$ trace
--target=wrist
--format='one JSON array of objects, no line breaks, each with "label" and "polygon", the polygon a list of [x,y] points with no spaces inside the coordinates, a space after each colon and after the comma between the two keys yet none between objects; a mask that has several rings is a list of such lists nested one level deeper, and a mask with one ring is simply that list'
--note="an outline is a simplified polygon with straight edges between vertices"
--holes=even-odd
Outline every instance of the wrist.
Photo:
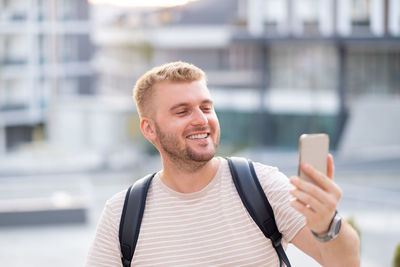
[{"label": "wrist", "polygon": [[336,210],[335,214],[330,223],[327,231],[318,233],[312,231],[312,233],[317,240],[321,242],[327,242],[331,240],[336,238],[339,234],[341,228],[342,220],[341,216],[339,215],[337,211]]}]

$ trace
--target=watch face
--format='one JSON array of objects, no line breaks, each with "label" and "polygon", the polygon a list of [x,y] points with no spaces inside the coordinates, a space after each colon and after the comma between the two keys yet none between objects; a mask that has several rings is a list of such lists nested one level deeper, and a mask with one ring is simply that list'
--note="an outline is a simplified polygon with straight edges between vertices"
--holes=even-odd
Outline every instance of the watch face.
[{"label": "watch face", "polygon": [[331,239],[336,238],[339,233],[341,226],[342,221],[340,215],[336,213],[336,214],[333,219],[331,227],[330,227],[328,235],[329,235]]},{"label": "watch face", "polygon": [[334,229],[334,234],[338,234],[340,230],[341,226],[341,222],[342,222],[340,218],[339,221],[335,224]]}]

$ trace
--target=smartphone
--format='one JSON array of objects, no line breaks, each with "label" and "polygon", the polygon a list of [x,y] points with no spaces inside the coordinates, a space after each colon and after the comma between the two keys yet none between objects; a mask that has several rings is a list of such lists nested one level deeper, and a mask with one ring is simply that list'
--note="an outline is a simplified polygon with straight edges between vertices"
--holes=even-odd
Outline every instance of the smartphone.
[{"label": "smartphone", "polygon": [[298,176],[302,179],[314,183],[312,179],[310,178],[301,170],[300,165],[303,163],[307,163],[309,164],[321,172],[327,175],[327,158],[329,151],[329,135],[322,133],[320,134],[304,134],[300,136],[299,141],[299,157]]}]

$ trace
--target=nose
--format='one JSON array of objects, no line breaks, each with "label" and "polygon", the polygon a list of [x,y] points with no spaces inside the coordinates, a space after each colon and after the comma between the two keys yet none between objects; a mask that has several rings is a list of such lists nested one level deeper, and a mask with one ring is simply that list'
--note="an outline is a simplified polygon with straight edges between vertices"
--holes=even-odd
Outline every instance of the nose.
[{"label": "nose", "polygon": [[192,114],[192,124],[195,125],[204,125],[208,123],[208,119],[206,114],[200,109],[196,109]]}]

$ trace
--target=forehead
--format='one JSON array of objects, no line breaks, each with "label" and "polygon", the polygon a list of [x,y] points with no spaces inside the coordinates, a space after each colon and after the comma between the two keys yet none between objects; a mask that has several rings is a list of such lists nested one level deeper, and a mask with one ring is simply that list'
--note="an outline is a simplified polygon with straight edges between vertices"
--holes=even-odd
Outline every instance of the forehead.
[{"label": "forehead", "polygon": [[181,102],[189,104],[194,103],[201,102],[205,100],[211,100],[210,93],[204,81],[200,80],[199,81],[187,82],[164,82],[157,84],[154,88],[154,102],[160,105],[167,106],[171,106]]}]

